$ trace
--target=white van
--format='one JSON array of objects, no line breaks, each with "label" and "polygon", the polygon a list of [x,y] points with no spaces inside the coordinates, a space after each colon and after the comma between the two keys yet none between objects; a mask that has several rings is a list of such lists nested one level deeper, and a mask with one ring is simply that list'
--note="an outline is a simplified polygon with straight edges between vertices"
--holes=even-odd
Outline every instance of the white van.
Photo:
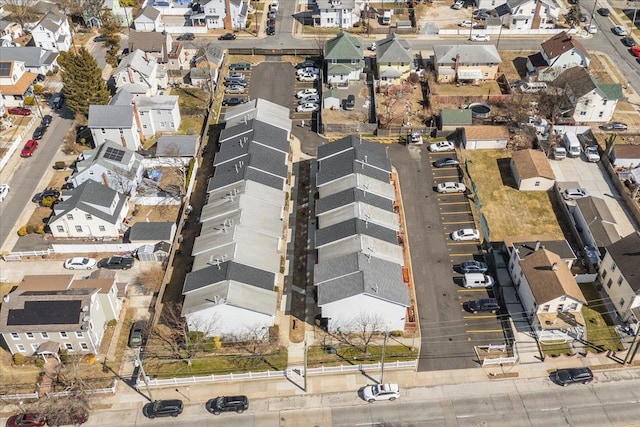
[{"label": "white van", "polygon": [[581,153],[581,146],[576,134],[574,133],[568,132],[564,134],[564,143],[570,157],[580,157]]},{"label": "white van", "polygon": [[521,92],[526,93],[536,93],[542,90],[546,90],[547,88],[547,84],[543,82],[530,82],[528,83],[523,83],[520,87]]},{"label": "white van", "polygon": [[391,21],[391,11],[384,11],[383,14],[381,23],[383,24],[381,25],[390,25]]},{"label": "white van", "polygon": [[466,273],[464,276],[463,283],[465,288],[486,288],[490,287],[494,285],[494,281],[491,276],[480,273]]},{"label": "white van", "polygon": [[554,158],[556,160],[561,160],[565,158],[566,158],[567,152],[565,148],[560,146],[555,146],[553,150]]}]

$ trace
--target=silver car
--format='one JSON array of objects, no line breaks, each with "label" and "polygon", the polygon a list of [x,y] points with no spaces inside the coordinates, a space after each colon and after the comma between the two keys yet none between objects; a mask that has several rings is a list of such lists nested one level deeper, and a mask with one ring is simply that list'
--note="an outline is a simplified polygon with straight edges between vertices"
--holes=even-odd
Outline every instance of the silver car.
[{"label": "silver car", "polygon": [[243,86],[237,85],[232,85],[225,88],[225,93],[232,94],[241,94],[245,92],[245,88]]},{"label": "silver car", "polygon": [[571,189],[567,189],[562,192],[562,195],[565,200],[573,200],[581,198],[587,197],[590,195],[588,191],[584,189],[580,188],[575,188]]}]

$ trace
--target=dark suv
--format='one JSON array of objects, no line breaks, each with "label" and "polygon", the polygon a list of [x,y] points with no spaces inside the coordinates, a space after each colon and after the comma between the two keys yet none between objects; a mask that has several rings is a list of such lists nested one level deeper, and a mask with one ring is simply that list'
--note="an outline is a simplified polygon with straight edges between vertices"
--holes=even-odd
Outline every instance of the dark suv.
[{"label": "dark suv", "polygon": [[180,400],[174,399],[176,400],[157,400],[153,402],[145,404],[142,410],[144,416],[152,419],[158,417],[167,417],[169,416],[176,417],[182,413],[183,409],[183,402]]},{"label": "dark suv", "polygon": [[205,407],[207,411],[215,415],[219,415],[222,412],[234,412],[241,413],[249,408],[249,404],[247,396],[240,395],[238,396],[223,396],[212,399],[206,402]]},{"label": "dark suv", "polygon": [[550,376],[551,380],[555,383],[566,387],[571,384],[578,383],[587,384],[593,380],[593,374],[590,369],[585,367],[586,368],[576,368],[560,369],[554,372]]},{"label": "dark suv", "polygon": [[499,301],[495,298],[488,298],[482,299],[469,301],[465,304],[468,311],[474,313],[483,312],[487,312],[496,313],[500,308]]},{"label": "dark suv", "polygon": [[115,269],[126,270],[131,268],[134,264],[134,260],[133,258],[117,256],[112,256],[114,257],[106,258],[102,259],[98,264],[98,268]]}]

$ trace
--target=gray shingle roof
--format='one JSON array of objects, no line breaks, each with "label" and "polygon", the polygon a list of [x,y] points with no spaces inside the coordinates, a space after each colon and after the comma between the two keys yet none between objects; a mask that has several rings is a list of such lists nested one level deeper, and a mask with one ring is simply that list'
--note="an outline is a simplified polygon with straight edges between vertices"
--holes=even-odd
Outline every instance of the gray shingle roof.
[{"label": "gray shingle roof", "polygon": [[397,234],[394,230],[360,219],[354,218],[316,231],[316,249],[332,242],[337,241],[359,234],[364,234],[394,244],[399,244]]},{"label": "gray shingle roof", "polygon": [[618,268],[631,287],[636,293],[640,292],[640,232],[637,231],[632,233],[620,240],[608,246],[607,250],[616,264]]},{"label": "gray shingle roof", "polygon": [[188,273],[185,279],[183,294],[184,294],[203,287],[216,284],[225,281],[234,281],[246,284],[267,290],[273,290],[275,283],[275,276],[273,273],[242,264],[231,261],[227,261],[216,265],[212,265],[206,268]]},{"label": "gray shingle roof", "polygon": [[181,157],[195,157],[197,150],[199,137],[195,135],[162,135],[158,140],[156,146],[156,156]]},{"label": "gray shingle roof", "polygon": [[276,189],[283,189],[285,182],[284,178],[270,174],[248,167],[247,162],[228,162],[215,168],[214,175],[209,179],[207,192],[235,183],[241,180],[250,180],[255,181]]},{"label": "gray shingle roof", "polygon": [[171,242],[174,236],[175,228],[175,224],[171,222],[137,222],[129,229],[129,239],[131,242],[142,241],[150,241],[154,240]]},{"label": "gray shingle roof", "polygon": [[621,239],[615,227],[616,222],[615,219],[606,205],[603,199],[591,196],[574,200],[575,201],[587,224],[592,235],[599,247],[605,247]]},{"label": "gray shingle roof", "polygon": [[318,215],[349,204],[357,202],[360,202],[368,204],[393,213],[393,202],[390,200],[357,188],[351,188],[331,195],[327,197],[321,198],[316,201],[315,210],[316,215]]},{"label": "gray shingle roof", "polygon": [[91,128],[109,128],[113,129],[124,128],[133,128],[133,106],[129,105],[89,105],[89,113],[88,126]]},{"label": "gray shingle roof", "polygon": [[434,45],[434,57],[438,65],[451,65],[455,64],[457,54],[460,58],[460,64],[498,64],[502,62],[499,54],[494,44],[487,44],[479,45]]},{"label": "gray shingle roof", "polygon": [[241,139],[243,143],[254,141],[284,153],[289,153],[290,147],[290,143],[287,137],[287,133],[285,130],[261,121],[252,119],[247,121],[246,123],[242,121],[221,131],[219,139],[220,144],[223,145],[230,141],[239,146]]},{"label": "gray shingle roof", "polygon": [[154,68],[158,65],[156,60],[153,56],[147,55],[143,50],[137,49],[125,57],[119,64],[116,70],[116,73],[120,73],[130,68],[135,71],[148,78],[149,78],[154,71]]},{"label": "gray shingle roof", "polygon": [[365,175],[384,182],[389,182],[389,175],[391,171],[391,164],[386,155],[386,148],[382,145],[370,142],[352,135],[318,148],[318,168],[317,181],[318,185],[322,185],[342,177],[356,173]]},{"label": "gray shingle roof", "polygon": [[40,47],[29,46],[27,47],[0,47],[0,57],[4,61],[11,61],[9,60],[21,61],[25,63],[25,67],[30,68],[37,68],[43,66],[48,66],[52,64],[58,56],[60,52],[49,51]]},{"label": "gray shingle roof", "polygon": [[160,10],[156,9],[149,5],[147,5],[140,13],[137,18],[143,17],[147,18],[152,21],[155,21],[160,15]]},{"label": "gray shingle roof", "polygon": [[[116,224],[116,221],[127,199],[124,195],[120,195],[118,203],[111,213],[108,212],[114,199],[120,193],[92,180],[87,180],[79,186],[70,191],[63,194],[63,200],[54,205],[54,213],[50,218],[49,225],[60,218],[68,212],[76,208],[106,221],[111,224]],[[103,209],[99,209],[93,206],[98,206]]]},{"label": "gray shingle roof", "polygon": [[361,294],[365,294],[375,298],[379,298],[399,305],[410,306],[410,300],[407,286],[404,282],[400,265],[373,257],[368,257],[361,253],[355,253],[332,259],[314,266],[314,277],[318,292],[318,305],[323,305]]},{"label": "gray shingle roof", "polygon": [[413,55],[410,44],[405,40],[401,38],[395,33],[394,33],[378,43],[376,51],[376,56],[378,64],[391,63],[398,63],[402,62],[411,64],[413,60]]}]

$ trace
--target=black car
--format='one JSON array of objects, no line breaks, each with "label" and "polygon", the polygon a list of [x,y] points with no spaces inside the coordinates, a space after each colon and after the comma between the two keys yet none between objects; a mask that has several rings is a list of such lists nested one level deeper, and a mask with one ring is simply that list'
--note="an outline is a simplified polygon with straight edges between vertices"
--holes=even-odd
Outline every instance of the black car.
[{"label": "black car", "polygon": [[224,106],[233,106],[242,104],[246,102],[244,98],[238,97],[229,97],[223,99],[222,104]]},{"label": "black car", "polygon": [[60,109],[64,103],[64,96],[61,94],[60,94],[54,98],[52,104],[52,108],[56,109]]},{"label": "black car", "polygon": [[195,39],[195,35],[192,33],[185,33],[177,37],[177,40],[182,41],[190,41]]},{"label": "black car", "polygon": [[52,116],[50,115],[44,115],[42,118],[41,122],[41,126],[49,126],[52,121]]},{"label": "black car", "polygon": [[93,143],[93,137],[91,131],[88,127],[88,126],[81,125],[76,128],[76,143],[83,144],[88,144],[90,147]]},{"label": "black car", "polygon": [[32,198],[32,202],[35,203],[40,203],[44,198],[49,197],[53,197],[58,198],[60,195],[60,191],[56,189],[47,189],[42,192],[37,194]]},{"label": "black car", "polygon": [[310,60],[306,60],[296,65],[297,70],[298,69],[307,68],[316,68],[317,66],[317,65],[314,61]]},{"label": "black car", "polygon": [[44,135],[47,129],[47,126],[43,126],[41,125],[36,128],[33,133],[32,138],[36,140],[40,140]]},{"label": "black car", "polygon": [[145,404],[143,408],[142,412],[145,417],[152,419],[158,417],[165,417],[169,416],[176,417],[182,413],[183,409],[183,402],[180,400],[174,399],[176,400],[157,400],[153,402]]},{"label": "black car", "polygon": [[129,257],[113,256],[114,257],[106,258],[102,259],[98,264],[98,268],[115,269],[126,270],[132,267],[134,263],[134,259]]},{"label": "black car", "polygon": [[234,40],[236,39],[236,35],[233,33],[227,33],[218,37],[218,40]]},{"label": "black car", "polygon": [[141,320],[134,322],[131,328],[128,342],[128,346],[132,348],[139,347],[142,345],[143,339],[143,335],[147,325],[146,321]]},{"label": "black car", "polygon": [[438,160],[434,162],[434,167],[439,168],[451,166],[455,166],[459,165],[459,161],[457,159],[446,157],[448,158],[443,158]]},{"label": "black car", "polygon": [[622,44],[628,47],[632,47],[635,46],[635,42],[633,38],[631,37],[623,37],[621,40]]},{"label": "black car", "polygon": [[238,396],[223,396],[208,400],[205,405],[206,410],[214,415],[218,415],[222,412],[234,412],[241,413],[249,408],[248,396],[240,395]]},{"label": "black car", "polygon": [[565,387],[571,384],[578,383],[587,384],[593,380],[593,374],[590,369],[585,367],[586,368],[576,368],[560,369],[554,372],[550,375],[550,379],[555,383],[561,385]]},{"label": "black car", "polygon": [[104,35],[99,35],[95,37],[94,37],[93,41],[97,43],[98,42],[102,42],[106,41],[107,37]]},{"label": "black car", "polygon": [[273,35],[275,35],[276,30],[275,26],[268,26],[266,30],[266,34],[270,36]]},{"label": "black car", "polygon": [[461,272],[466,273],[486,273],[488,270],[488,266],[486,263],[474,260],[470,261],[466,261],[460,264],[460,268]]},{"label": "black car", "polygon": [[610,15],[610,10],[607,8],[600,8],[596,11],[602,16],[607,17]]},{"label": "black car", "polygon": [[62,190],[69,190],[74,188],[75,187],[73,183],[71,182],[65,182],[61,187]]},{"label": "black car", "polygon": [[487,312],[496,313],[500,308],[499,301],[495,298],[488,298],[482,299],[469,301],[464,304],[465,309],[473,313],[483,312]]},{"label": "black car", "polygon": [[233,63],[229,65],[229,69],[233,71],[242,71],[242,70],[246,71],[251,69],[251,64],[247,63]]},{"label": "black car", "polygon": [[616,130],[622,131],[627,130],[628,127],[626,123],[620,122],[611,122],[600,126],[600,129],[607,131]]}]

